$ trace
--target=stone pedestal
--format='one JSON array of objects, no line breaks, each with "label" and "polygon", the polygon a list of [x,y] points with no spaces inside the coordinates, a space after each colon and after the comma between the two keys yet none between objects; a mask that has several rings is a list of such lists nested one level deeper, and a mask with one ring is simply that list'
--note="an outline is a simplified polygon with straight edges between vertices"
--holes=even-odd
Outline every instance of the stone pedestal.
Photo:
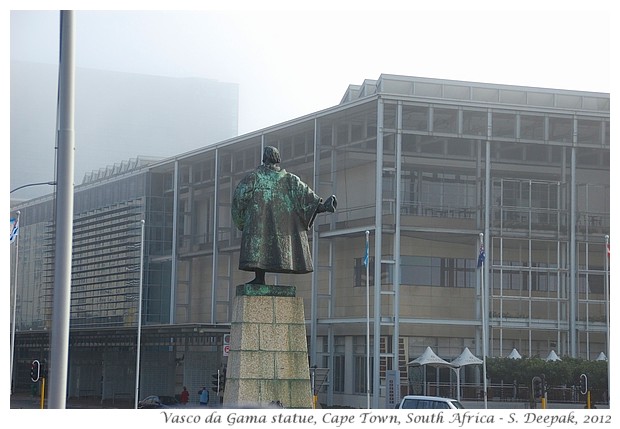
[{"label": "stone pedestal", "polygon": [[231,327],[231,339],[228,360],[223,404],[225,408],[247,407],[252,408],[268,407],[272,402],[280,401],[285,408],[312,408],[313,402],[310,380],[303,302],[302,298],[295,297],[295,288],[290,286],[278,286],[245,284],[237,287],[237,295],[234,299]]}]

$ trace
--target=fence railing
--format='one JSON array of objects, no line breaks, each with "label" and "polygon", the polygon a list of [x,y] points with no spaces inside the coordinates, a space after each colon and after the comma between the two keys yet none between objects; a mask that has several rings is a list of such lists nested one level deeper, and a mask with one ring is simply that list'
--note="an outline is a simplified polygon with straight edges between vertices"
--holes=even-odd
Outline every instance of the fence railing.
[{"label": "fence railing", "polygon": [[[523,385],[517,385],[506,383],[492,383],[487,385],[487,401],[509,401],[526,402],[531,401],[532,397],[531,386]],[[574,386],[560,386],[558,387],[549,387],[547,391],[547,400],[551,402],[566,403],[586,403],[586,396],[580,393],[578,387]],[[423,387],[420,383],[415,391],[409,392],[413,394],[425,394],[429,395],[456,398],[457,396],[457,387],[455,383],[448,383],[426,382],[426,391],[419,391]],[[484,389],[481,384],[467,383],[460,383],[460,396],[461,400],[471,401],[484,400]],[[591,401],[595,403],[608,404],[609,400],[607,392],[601,389],[590,389],[591,397]]]}]

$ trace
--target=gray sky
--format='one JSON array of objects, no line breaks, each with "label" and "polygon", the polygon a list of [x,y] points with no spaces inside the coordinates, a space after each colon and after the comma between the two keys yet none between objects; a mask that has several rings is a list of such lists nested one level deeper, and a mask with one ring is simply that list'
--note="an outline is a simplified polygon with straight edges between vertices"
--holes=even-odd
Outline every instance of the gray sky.
[{"label": "gray sky", "polygon": [[[260,11],[230,1],[226,6],[197,6],[203,10],[192,10],[190,1],[174,4],[191,10],[177,11],[160,10],[170,5],[156,2],[148,3],[157,10],[112,11],[102,10],[82,10],[76,13],[76,64],[80,67],[181,77],[201,77],[239,84],[239,130],[242,134],[336,105],[349,84],[361,84],[364,79],[377,79],[380,73],[601,92],[610,92],[611,1],[520,1],[518,7],[501,6],[489,0],[447,1],[440,6],[433,2],[380,2],[383,6],[373,9],[361,2],[330,2],[340,6],[320,6],[291,8],[286,2],[262,1]],[[59,11],[6,11],[10,18],[10,59],[57,64],[59,37]],[[132,2],[105,2],[106,7],[132,8]],[[49,4],[40,1],[42,7],[49,9]]]}]

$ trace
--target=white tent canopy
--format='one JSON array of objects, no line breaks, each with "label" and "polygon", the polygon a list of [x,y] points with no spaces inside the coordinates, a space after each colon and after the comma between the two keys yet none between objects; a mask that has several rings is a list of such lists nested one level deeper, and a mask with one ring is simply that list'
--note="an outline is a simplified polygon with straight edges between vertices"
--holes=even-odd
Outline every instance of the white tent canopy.
[{"label": "white tent canopy", "polygon": [[522,357],[516,349],[517,348],[513,348],[511,352],[507,357],[507,358],[514,359],[521,359]]},{"label": "white tent canopy", "polygon": [[431,347],[427,347],[425,351],[422,355],[408,363],[408,365],[415,366],[430,365],[430,366],[450,368],[455,371],[457,380],[457,400],[460,400],[460,368],[467,365],[476,364],[482,364],[485,362],[472,354],[467,346],[460,355],[451,362],[446,361],[435,354]]},{"label": "white tent canopy", "polygon": [[[427,347],[423,354],[417,358],[409,362],[407,365],[415,366],[419,366],[428,365],[441,368],[443,367],[452,369],[458,371],[455,366],[437,356],[431,348],[432,347]],[[426,393],[426,384],[424,390]]]},{"label": "white tent canopy", "polygon": [[596,359],[596,361],[606,361],[608,360],[607,357],[604,352],[600,352],[600,353]]},{"label": "white tent canopy", "polygon": [[561,361],[560,357],[558,356],[554,350],[552,350],[546,358],[545,360],[548,361]]},{"label": "white tent canopy", "polygon": [[465,347],[462,353],[456,358],[449,363],[457,367],[474,364],[483,364],[483,360],[478,358],[472,354],[468,347]]},{"label": "white tent canopy", "polygon": [[442,359],[435,354],[431,348],[432,347],[427,347],[425,351],[422,355],[415,359],[411,361],[406,365],[416,366],[429,365],[437,367],[445,367],[454,368],[454,365]]},{"label": "white tent canopy", "polygon": [[478,358],[472,354],[468,347],[465,347],[462,353],[450,363],[454,366],[456,374],[457,380],[457,400],[461,401],[460,400],[460,368],[467,365],[478,364],[483,364],[484,362],[483,360]]}]

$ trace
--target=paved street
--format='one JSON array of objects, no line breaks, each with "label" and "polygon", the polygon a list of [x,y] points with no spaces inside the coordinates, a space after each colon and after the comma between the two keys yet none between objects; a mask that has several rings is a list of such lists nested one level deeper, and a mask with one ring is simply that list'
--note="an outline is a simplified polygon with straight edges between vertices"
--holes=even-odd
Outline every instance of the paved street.
[{"label": "paved street", "polygon": [[[133,403],[125,401],[123,403],[111,404],[106,403],[102,404],[100,400],[86,399],[69,399],[66,404],[68,409],[82,409],[123,408],[133,408]],[[40,409],[40,397],[33,397],[28,394],[15,393],[11,396],[10,403],[10,409]],[[44,408],[47,408],[46,403]]]}]

